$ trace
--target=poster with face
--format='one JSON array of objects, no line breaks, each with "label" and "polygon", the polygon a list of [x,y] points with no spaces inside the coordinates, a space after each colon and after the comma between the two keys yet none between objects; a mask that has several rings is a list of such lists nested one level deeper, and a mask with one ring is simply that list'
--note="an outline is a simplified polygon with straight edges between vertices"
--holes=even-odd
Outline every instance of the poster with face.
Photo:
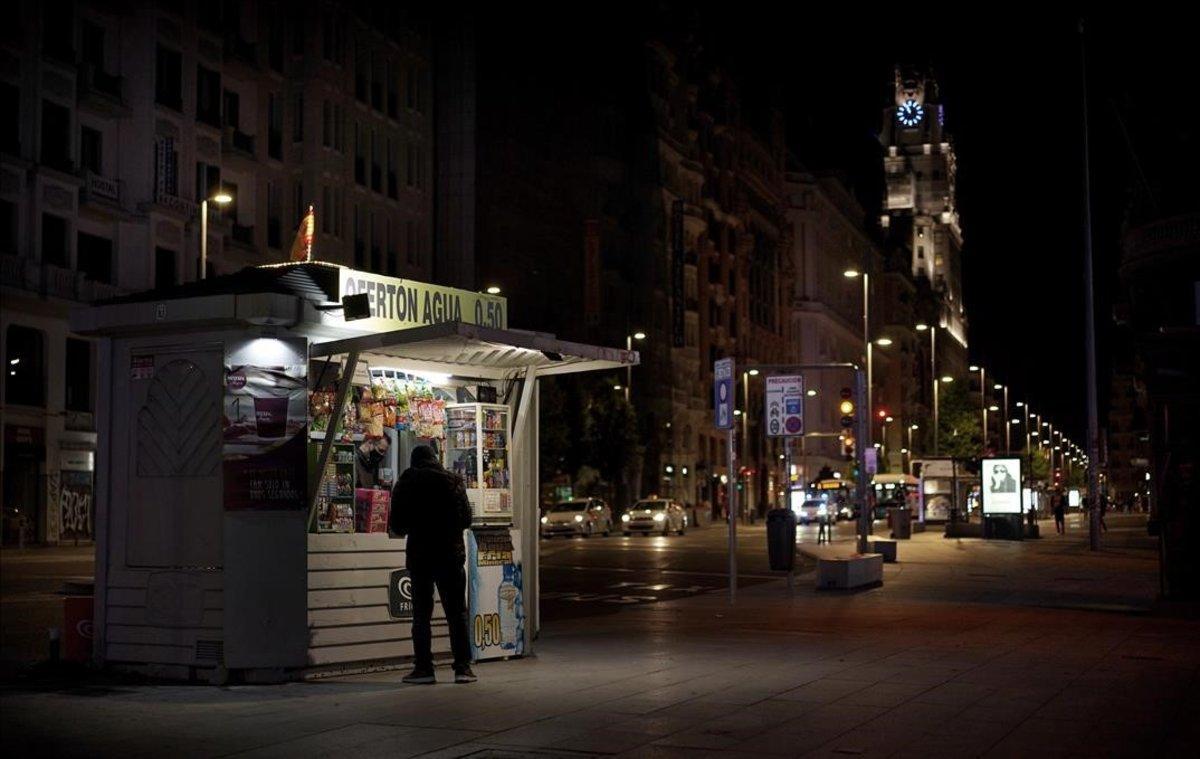
[{"label": "poster with face", "polygon": [[1022,514],[1021,471],[1021,460],[1017,458],[984,458],[981,463],[982,489],[982,509],[984,514]]}]

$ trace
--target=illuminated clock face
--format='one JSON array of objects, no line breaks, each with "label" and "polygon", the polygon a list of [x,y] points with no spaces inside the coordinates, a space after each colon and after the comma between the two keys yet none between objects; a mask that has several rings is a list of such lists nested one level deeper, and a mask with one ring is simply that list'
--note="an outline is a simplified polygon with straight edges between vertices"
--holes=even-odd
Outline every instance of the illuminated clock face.
[{"label": "illuminated clock face", "polygon": [[902,105],[898,107],[896,114],[897,121],[903,126],[908,127],[913,127],[919,124],[923,118],[924,114],[924,110],[921,105],[910,99],[905,101]]}]

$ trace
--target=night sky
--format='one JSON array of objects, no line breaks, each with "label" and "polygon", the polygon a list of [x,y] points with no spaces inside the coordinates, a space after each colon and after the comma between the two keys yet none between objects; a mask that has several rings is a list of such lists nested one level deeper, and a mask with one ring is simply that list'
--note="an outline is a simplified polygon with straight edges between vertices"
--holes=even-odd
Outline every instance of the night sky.
[{"label": "night sky", "polygon": [[[555,17],[554,11],[483,21],[483,51],[490,31],[523,83],[538,79],[540,69],[558,88],[578,72],[583,83],[599,75],[641,35],[696,36],[708,57],[719,62],[742,83],[744,118],[751,121],[774,106],[785,114],[792,146],[806,166],[844,171],[871,217],[877,216],[882,186],[880,131],[883,109],[891,100],[894,63],[933,65],[959,158],[959,205],[964,233],[964,288],[970,327],[970,357],[1013,388],[1010,400],[1027,400],[1082,445],[1086,423],[1084,371],[1081,76],[1077,17],[1069,13],[1006,12],[988,16],[926,12],[920,19],[893,5],[890,11],[855,4],[848,13],[830,15],[805,4],[784,15],[776,4],[741,2],[734,6],[657,4],[654,14],[640,6],[609,5],[601,18]],[[1194,27],[1183,15],[1131,16],[1129,9],[1087,18],[1098,334],[1101,354],[1100,395],[1103,414],[1113,345],[1112,313],[1120,237],[1132,189],[1152,198],[1162,216],[1200,207],[1196,178],[1200,163]]]}]

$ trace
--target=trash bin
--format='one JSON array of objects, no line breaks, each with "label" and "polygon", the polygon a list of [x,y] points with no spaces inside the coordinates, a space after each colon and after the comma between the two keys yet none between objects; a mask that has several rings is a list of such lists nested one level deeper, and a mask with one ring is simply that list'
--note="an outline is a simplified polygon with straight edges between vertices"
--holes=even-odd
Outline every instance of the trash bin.
[{"label": "trash bin", "polygon": [[795,516],[790,509],[772,509],[767,512],[767,529],[768,553],[770,570],[791,572],[795,564],[795,548],[796,526]]},{"label": "trash bin", "polygon": [[889,520],[892,526],[891,538],[895,539],[911,539],[912,530],[911,527],[911,513],[909,507],[902,507],[889,509]]},{"label": "trash bin", "polygon": [[64,598],[64,633],[62,637],[63,648],[62,655],[63,659],[70,662],[87,663],[92,659],[93,627],[93,595],[69,595]]}]

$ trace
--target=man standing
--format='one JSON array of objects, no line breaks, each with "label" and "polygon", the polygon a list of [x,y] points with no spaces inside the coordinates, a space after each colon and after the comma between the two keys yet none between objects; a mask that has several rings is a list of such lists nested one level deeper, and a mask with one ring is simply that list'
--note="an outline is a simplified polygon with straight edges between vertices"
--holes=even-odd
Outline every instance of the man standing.
[{"label": "man standing", "polygon": [[446,617],[453,656],[456,683],[470,683],[477,679],[470,667],[471,657],[466,611],[463,531],[471,525],[471,509],[462,478],[444,469],[429,446],[418,446],[411,452],[410,465],[394,487],[389,525],[393,535],[407,536],[406,565],[410,575],[413,600],[412,634],[415,660],[413,672],[403,678],[404,683],[435,683],[431,645],[431,619],[433,611],[433,591],[436,584]]},{"label": "man standing", "polygon": [[1066,501],[1061,490],[1055,490],[1051,498],[1051,504],[1053,512],[1057,534],[1065,534],[1065,511]]}]

